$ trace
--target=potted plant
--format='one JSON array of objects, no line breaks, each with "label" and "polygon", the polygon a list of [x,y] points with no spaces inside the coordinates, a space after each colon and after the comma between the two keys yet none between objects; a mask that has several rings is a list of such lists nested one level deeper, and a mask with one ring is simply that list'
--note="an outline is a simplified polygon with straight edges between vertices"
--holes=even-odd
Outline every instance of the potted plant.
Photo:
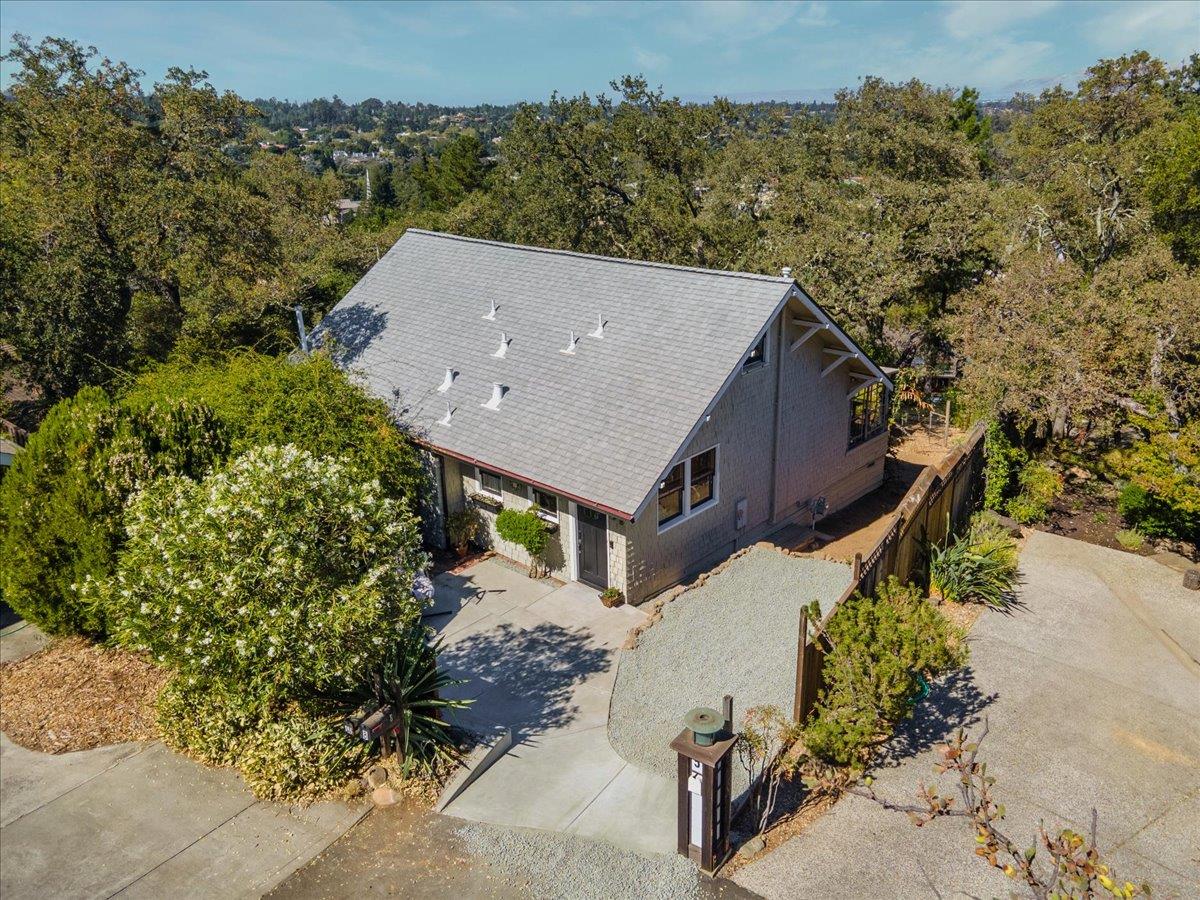
[{"label": "potted plant", "polygon": [[455,551],[460,557],[464,557],[469,553],[470,543],[478,538],[483,526],[482,518],[476,508],[468,506],[451,514],[447,520],[447,530],[449,539]]},{"label": "potted plant", "polygon": [[622,592],[617,587],[607,587],[600,595],[600,599],[603,605],[608,608],[612,608],[620,606],[626,602]]}]

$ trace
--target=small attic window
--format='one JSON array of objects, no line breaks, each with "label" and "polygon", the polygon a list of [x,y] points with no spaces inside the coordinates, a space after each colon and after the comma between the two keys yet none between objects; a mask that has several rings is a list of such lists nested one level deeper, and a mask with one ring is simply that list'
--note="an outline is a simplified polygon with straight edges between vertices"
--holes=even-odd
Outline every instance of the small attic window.
[{"label": "small attic window", "polygon": [[760,367],[764,365],[766,361],[766,334],[762,339],[757,343],[743,364],[742,371],[746,371]]}]

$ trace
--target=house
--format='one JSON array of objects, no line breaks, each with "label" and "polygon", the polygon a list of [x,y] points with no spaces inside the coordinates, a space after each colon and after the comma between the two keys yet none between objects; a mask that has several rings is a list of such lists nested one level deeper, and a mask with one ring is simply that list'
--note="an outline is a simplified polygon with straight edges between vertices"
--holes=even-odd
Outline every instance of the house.
[{"label": "house", "polygon": [[[556,530],[545,560],[556,577],[619,589],[638,603],[789,523],[808,525],[882,483],[891,381],[790,277],[707,270],[520,246],[410,229],[324,319],[314,338],[332,336],[340,364],[359,373],[370,391],[392,403],[398,420],[426,450],[436,486],[424,514],[430,540],[444,545],[444,517],[470,503],[480,508],[490,525],[498,508],[536,506]],[[525,563],[524,553],[489,530],[496,550]]]}]

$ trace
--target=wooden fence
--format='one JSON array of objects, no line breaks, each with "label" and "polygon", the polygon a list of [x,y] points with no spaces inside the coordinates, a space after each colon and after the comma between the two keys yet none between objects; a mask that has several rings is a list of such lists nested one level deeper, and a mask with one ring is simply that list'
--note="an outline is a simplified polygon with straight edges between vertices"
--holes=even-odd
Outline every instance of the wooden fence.
[{"label": "wooden fence", "polygon": [[926,547],[943,542],[949,533],[958,534],[967,524],[982,492],[985,429],[982,423],[974,427],[963,442],[938,463],[925,468],[897,507],[886,530],[876,545],[865,557],[857,553],[854,559],[851,582],[836,603],[824,613],[817,637],[810,638],[806,611],[801,614],[798,633],[796,683],[793,714],[797,722],[805,721],[816,702],[821,688],[824,657],[830,648],[823,628],[841,604],[857,592],[872,596],[878,585],[893,574],[902,582],[912,581],[924,584],[928,577]]}]

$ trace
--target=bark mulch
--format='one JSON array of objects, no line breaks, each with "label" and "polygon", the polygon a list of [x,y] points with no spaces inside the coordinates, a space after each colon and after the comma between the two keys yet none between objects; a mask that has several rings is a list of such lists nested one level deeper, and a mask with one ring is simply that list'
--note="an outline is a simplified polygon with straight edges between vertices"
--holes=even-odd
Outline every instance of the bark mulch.
[{"label": "bark mulch", "polygon": [[76,638],[61,639],[23,660],[0,665],[0,729],[18,745],[41,752],[58,753],[82,750],[115,743],[156,739],[157,731],[154,721],[153,701],[169,674],[139,655],[98,645]]}]

